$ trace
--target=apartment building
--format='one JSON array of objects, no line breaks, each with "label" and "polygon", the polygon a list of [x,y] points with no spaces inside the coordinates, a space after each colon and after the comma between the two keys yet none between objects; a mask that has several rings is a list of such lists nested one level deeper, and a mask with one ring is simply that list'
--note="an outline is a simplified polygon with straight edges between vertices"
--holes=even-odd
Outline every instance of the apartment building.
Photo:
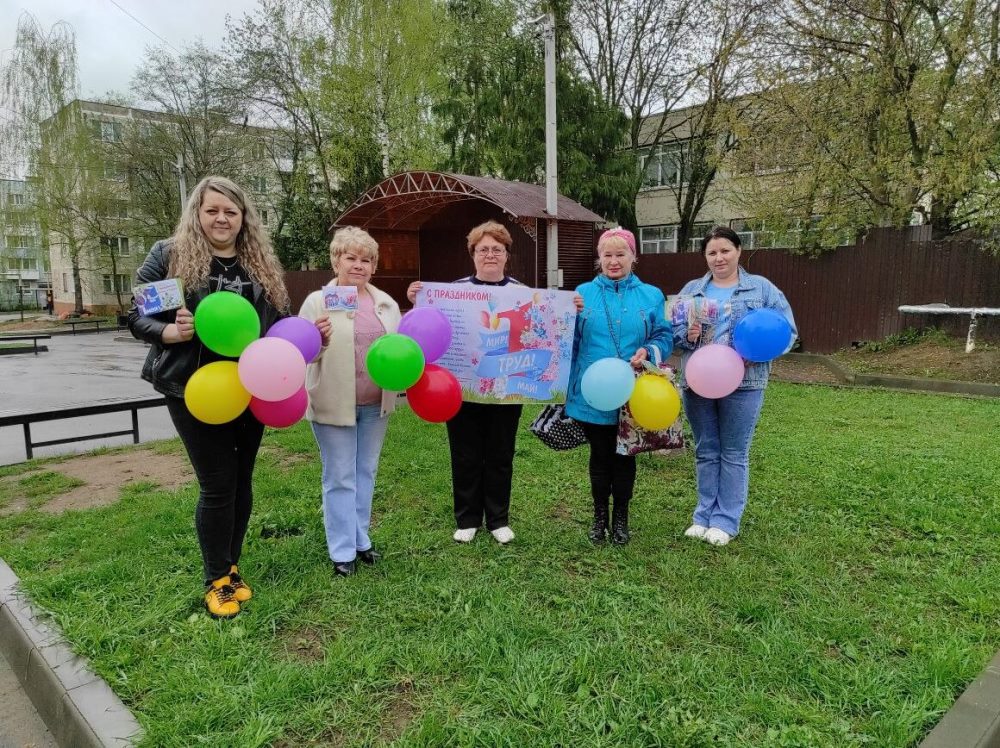
[{"label": "apartment building", "polygon": [[[179,216],[183,197],[194,185],[195,176],[185,169],[183,152],[153,163],[130,162],[119,147],[127,136],[154,137],[166,128],[178,127],[178,118],[167,113],[77,99],[43,125],[43,136],[56,146],[49,152],[56,154],[40,164],[39,171],[58,170],[45,176],[63,192],[63,205],[54,204],[47,209],[54,215],[46,237],[56,313],[75,311],[77,267],[83,309],[97,314],[115,314],[129,303],[134,274],[153,242],[164,237],[167,229],[154,230],[149,226],[173,226]],[[280,172],[291,168],[289,159],[275,157],[275,142],[280,139],[281,131],[228,123],[224,124],[226,148],[238,149],[239,174],[225,173],[252,192],[265,225],[275,225],[280,192]],[[168,220],[153,221],[136,198],[139,185],[155,179],[163,192],[170,191]],[[87,142],[59,148],[59,142],[70,130]]]},{"label": "apartment building", "polygon": [[22,180],[0,180],[0,310],[11,310],[21,308],[45,308],[47,293],[50,289],[50,262],[36,219],[31,211],[32,196],[29,183]]}]

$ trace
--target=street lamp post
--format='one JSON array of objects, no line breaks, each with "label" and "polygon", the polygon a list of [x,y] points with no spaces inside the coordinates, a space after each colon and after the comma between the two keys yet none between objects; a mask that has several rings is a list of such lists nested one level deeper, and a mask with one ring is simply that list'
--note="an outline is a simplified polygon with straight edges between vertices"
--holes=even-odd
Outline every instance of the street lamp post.
[{"label": "street lamp post", "polygon": [[558,222],[557,140],[555,23],[554,13],[550,12],[536,18],[533,23],[539,24],[544,41],[545,57],[545,110],[546,184],[547,244],[546,263],[547,275],[546,280],[548,288],[557,289],[562,286],[562,273],[558,266],[559,261],[558,248]]}]

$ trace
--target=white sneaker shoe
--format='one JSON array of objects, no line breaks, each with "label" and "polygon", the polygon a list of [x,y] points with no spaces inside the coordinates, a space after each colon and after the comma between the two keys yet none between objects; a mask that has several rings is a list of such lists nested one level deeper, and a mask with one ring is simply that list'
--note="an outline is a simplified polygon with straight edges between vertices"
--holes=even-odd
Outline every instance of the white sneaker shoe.
[{"label": "white sneaker shoe", "polygon": [[697,524],[693,524],[684,531],[684,536],[693,538],[704,539],[709,528],[705,526]]},{"label": "white sneaker shoe", "polygon": [[460,529],[462,528],[456,530],[453,536],[453,539],[458,542],[467,543],[471,542],[474,538],[477,532],[477,528],[470,528]]},{"label": "white sneaker shoe", "polygon": [[516,537],[510,527],[504,526],[491,531],[491,533],[498,543],[502,544],[506,544],[512,541]]},{"label": "white sneaker shoe", "polygon": [[723,546],[729,543],[732,538],[732,536],[718,528],[710,528],[704,535],[704,540],[712,545]]}]

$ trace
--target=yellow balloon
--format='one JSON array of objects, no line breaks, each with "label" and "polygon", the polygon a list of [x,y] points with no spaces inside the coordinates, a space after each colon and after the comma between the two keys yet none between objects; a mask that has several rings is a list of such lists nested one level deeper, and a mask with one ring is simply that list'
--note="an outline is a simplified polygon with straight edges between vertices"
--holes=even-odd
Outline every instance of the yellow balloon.
[{"label": "yellow balloon", "polygon": [[186,385],[184,397],[187,408],[195,418],[206,423],[216,425],[226,423],[235,419],[247,409],[252,395],[244,388],[239,379],[237,361],[218,361],[203,366],[196,370]]},{"label": "yellow balloon", "polygon": [[652,374],[644,374],[636,380],[634,389],[629,401],[630,410],[636,422],[645,430],[661,430],[670,426],[677,418],[680,412],[681,402],[676,388],[666,378]]}]

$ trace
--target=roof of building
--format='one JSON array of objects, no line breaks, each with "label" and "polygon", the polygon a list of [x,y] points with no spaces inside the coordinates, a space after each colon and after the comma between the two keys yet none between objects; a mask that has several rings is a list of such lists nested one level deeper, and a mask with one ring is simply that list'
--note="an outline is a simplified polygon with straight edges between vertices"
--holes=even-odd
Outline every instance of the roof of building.
[{"label": "roof of building", "polygon": [[[336,221],[336,225],[356,225],[377,228],[416,229],[445,204],[463,200],[485,200],[496,205],[513,217],[547,218],[545,186],[483,177],[428,171],[412,171],[395,175],[370,188],[349,207]],[[603,223],[603,218],[567,197],[559,195],[557,203],[557,220]]]}]

